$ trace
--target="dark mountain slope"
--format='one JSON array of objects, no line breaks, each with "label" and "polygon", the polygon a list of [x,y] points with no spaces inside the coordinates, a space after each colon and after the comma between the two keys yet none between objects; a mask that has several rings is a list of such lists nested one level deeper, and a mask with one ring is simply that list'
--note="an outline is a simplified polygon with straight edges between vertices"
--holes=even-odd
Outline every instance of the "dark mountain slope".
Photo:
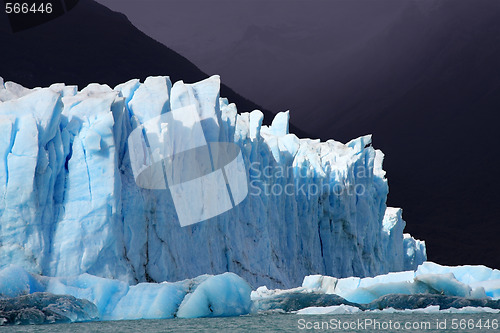
[{"label": "dark mountain slope", "polygon": [[[188,83],[204,79],[208,76],[182,56],[144,34],[133,26],[124,15],[113,11],[91,0],[81,0],[76,7],[62,16],[46,23],[28,30],[12,33],[4,13],[0,13],[0,75],[6,80],[13,81],[28,87],[47,86],[56,82],[63,82],[67,84],[76,84],[81,88],[92,82],[105,83],[111,86],[136,78],[143,80],[148,76],[157,75],[169,75],[172,81],[183,80]],[[236,103],[240,112],[263,108],[239,95],[223,84],[220,95],[226,97],[232,102]],[[271,122],[274,115],[264,110],[266,124]],[[302,136],[303,132],[292,126],[290,130]]]},{"label": "dark mountain slope", "polygon": [[444,264],[483,264],[493,267],[500,267],[500,243],[497,238],[500,233],[500,179],[497,172],[500,161],[500,150],[497,145],[500,120],[500,2],[488,1],[459,1],[442,1],[440,6],[428,10],[415,6],[408,8],[396,23],[342,62],[333,64],[325,74],[320,94],[326,97],[317,101],[317,107],[329,101],[332,112],[322,114],[325,118],[303,128],[323,137],[332,135],[342,141],[366,133],[374,133],[374,145],[386,154],[385,166],[390,186],[389,204],[403,207],[408,231],[416,237],[427,240],[429,259]]}]

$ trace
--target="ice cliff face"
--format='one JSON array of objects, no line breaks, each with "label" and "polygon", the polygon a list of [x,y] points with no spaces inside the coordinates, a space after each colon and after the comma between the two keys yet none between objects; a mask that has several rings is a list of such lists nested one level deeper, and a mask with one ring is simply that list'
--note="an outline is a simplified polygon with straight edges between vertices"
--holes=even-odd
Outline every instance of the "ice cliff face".
[{"label": "ice cliff face", "polygon": [[[314,273],[339,277],[354,276],[370,276],[395,271],[414,269],[425,260],[425,244],[403,234],[404,222],[398,209],[386,209],[387,183],[382,167],[383,153],[372,148],[370,135],[345,143],[297,138],[288,132],[288,113],[278,113],[270,127],[262,126],[263,114],[259,111],[237,114],[235,105],[219,97],[219,78],[215,76],[195,84],[171,83],[168,77],[150,77],[143,83],[133,79],[112,89],[105,85],[92,84],[80,91],[76,87],[55,84],[48,88],[27,89],[11,82],[0,83],[0,267],[17,264],[34,273],[52,276],[72,276],[86,273],[133,283],[148,281],[175,281],[209,273],[235,272],[254,286],[289,287],[300,285],[304,276]],[[204,128],[207,141],[235,142],[239,145],[248,171],[249,195],[235,208],[208,221],[181,228],[169,190],[146,190],[136,185],[131,169],[127,138],[133,129],[156,116],[193,104],[199,114],[214,119],[209,128]]]}]

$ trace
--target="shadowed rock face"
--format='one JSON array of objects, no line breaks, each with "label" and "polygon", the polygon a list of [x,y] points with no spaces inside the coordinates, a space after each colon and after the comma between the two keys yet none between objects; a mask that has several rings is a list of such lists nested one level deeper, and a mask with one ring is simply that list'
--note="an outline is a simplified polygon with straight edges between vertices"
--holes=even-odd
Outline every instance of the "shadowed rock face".
[{"label": "shadowed rock face", "polygon": [[365,306],[350,302],[339,296],[334,294],[314,293],[292,293],[288,294],[280,295],[267,299],[255,301],[254,306],[257,311],[272,311],[281,310],[285,312],[290,312],[299,310],[308,307],[322,307],[340,305],[346,305],[358,307],[363,310]]},{"label": "shadowed rock face", "polygon": [[500,300],[482,299],[472,299],[454,296],[426,294],[403,295],[401,294],[389,294],[381,297],[365,306],[366,309],[374,310],[375,309],[385,309],[391,307],[398,310],[426,308],[426,307],[438,305],[441,310],[452,308],[477,307],[486,307],[494,309],[500,309]]},{"label": "shadowed rock face", "polygon": [[351,302],[335,294],[313,293],[295,293],[291,292],[263,299],[254,300],[254,310],[258,312],[267,311],[276,311],[280,310],[286,312],[296,311],[308,307],[325,307],[342,305],[346,305],[356,307],[363,311],[370,310],[381,310],[391,308],[398,310],[404,310],[423,309],[432,306],[439,306],[439,310],[443,310],[452,308],[459,309],[467,307],[487,307],[493,309],[500,309],[500,300],[482,299],[474,299],[455,296],[451,296],[431,294],[415,294],[411,295],[401,294],[391,294],[383,296],[367,304],[362,304]]},{"label": "shadowed rock face", "polygon": [[95,320],[98,319],[98,312],[96,306],[88,300],[78,299],[72,296],[64,295],[56,295],[44,292],[37,292],[32,294],[0,300],[0,325],[22,325],[26,324],[30,325],[37,324],[64,323]]}]

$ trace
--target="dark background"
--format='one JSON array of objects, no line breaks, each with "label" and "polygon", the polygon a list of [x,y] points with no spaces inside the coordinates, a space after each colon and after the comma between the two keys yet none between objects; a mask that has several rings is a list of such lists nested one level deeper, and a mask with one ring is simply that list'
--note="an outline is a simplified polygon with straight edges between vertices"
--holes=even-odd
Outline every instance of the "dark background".
[{"label": "dark background", "polygon": [[[389,205],[403,208],[407,232],[427,242],[428,259],[443,264],[483,264],[500,269],[499,217],[500,212],[498,127],[500,103],[500,0],[429,0],[425,1],[391,0],[192,1],[138,1],[98,0],[111,8],[124,12],[144,34],[131,24],[125,16],[89,0],[81,0],[76,7],[63,16],[31,29],[13,33],[5,17],[0,16],[0,76],[27,86],[46,86],[54,82],[64,82],[82,87],[91,82],[115,84],[152,75],[170,75],[173,80],[197,81],[211,74],[220,74],[225,84],[221,94],[236,103],[240,112],[264,108],[267,124],[272,120],[272,113],[290,109],[291,121],[300,127],[291,129],[299,135],[345,141],[372,132],[374,145],[386,154],[384,166],[390,185]],[[243,98],[227,86],[249,99]]]}]

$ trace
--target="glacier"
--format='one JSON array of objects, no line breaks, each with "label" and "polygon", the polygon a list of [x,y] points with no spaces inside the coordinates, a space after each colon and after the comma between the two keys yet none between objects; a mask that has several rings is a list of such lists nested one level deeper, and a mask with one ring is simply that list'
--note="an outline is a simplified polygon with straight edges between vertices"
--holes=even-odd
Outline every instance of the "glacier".
[{"label": "glacier", "polygon": [[[426,258],[425,243],[402,233],[405,225],[401,209],[385,207],[389,188],[382,167],[383,153],[373,148],[369,134],[344,144],[333,140],[300,139],[288,132],[289,112],[278,113],[270,126],[262,125],[264,115],[259,111],[238,113],[235,105],[220,96],[220,80],[217,75],[191,85],[178,80],[174,85],[167,76],[147,77],[144,82],[134,79],[113,88],[99,84],[91,84],[80,90],[75,86],[58,83],[49,87],[29,89],[15,83],[0,81],[0,255],[0,268],[16,265],[33,274],[65,278],[86,275],[122,281],[126,286],[147,283],[191,279],[204,274],[236,273],[254,287],[265,285],[271,288],[289,288],[299,285],[305,275],[318,274],[340,278],[352,276],[364,277],[417,268]],[[199,114],[207,142],[231,142],[239,146],[248,174],[248,195],[238,206],[222,214],[197,224],[181,228],[170,190],[146,190],[136,184],[131,165],[128,139],[132,131],[149,120],[187,106],[194,107]]]}]

